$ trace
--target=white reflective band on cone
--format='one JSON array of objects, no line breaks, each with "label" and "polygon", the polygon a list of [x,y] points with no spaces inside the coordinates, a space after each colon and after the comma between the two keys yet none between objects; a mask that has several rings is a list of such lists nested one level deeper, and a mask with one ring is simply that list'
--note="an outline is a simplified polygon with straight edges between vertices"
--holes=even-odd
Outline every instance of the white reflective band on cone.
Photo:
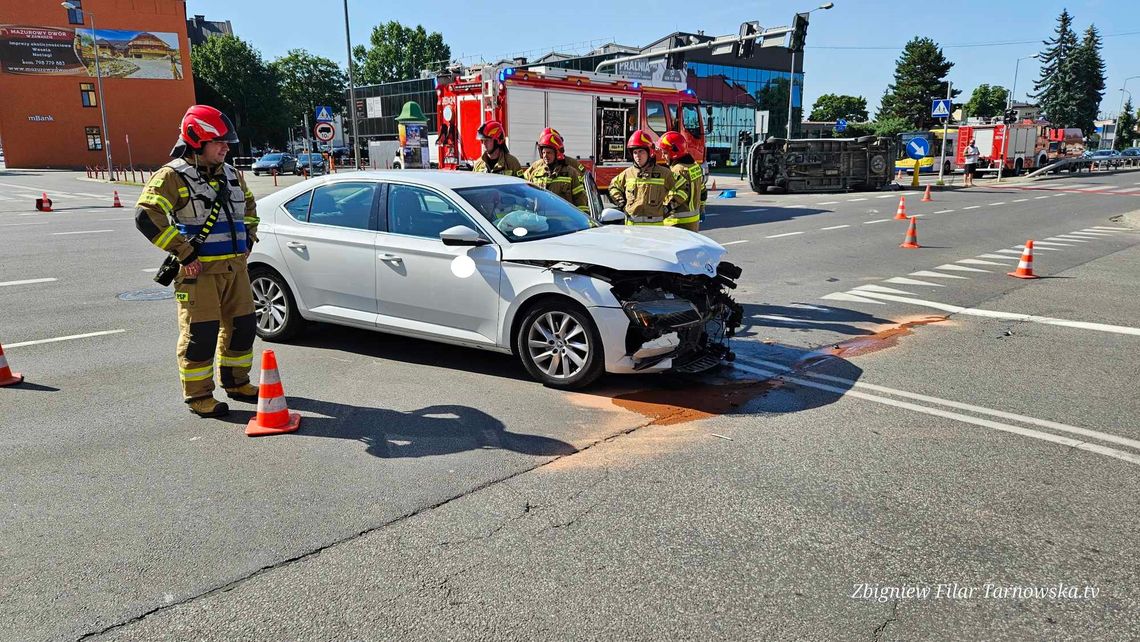
[{"label": "white reflective band on cone", "polygon": [[265,414],[274,413],[286,410],[287,406],[285,398],[282,396],[267,399],[263,398],[259,398],[257,412]]},{"label": "white reflective band on cone", "polygon": [[280,378],[277,369],[272,369],[270,370],[263,370],[261,373],[260,384],[275,384],[280,383]]}]

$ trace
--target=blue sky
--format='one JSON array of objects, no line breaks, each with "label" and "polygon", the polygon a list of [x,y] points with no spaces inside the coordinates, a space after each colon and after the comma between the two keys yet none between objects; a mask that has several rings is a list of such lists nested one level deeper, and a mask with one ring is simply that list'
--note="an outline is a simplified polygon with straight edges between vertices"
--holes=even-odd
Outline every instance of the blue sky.
[{"label": "blue sky", "polygon": [[[835,0],[833,9],[812,13],[805,62],[805,102],[808,107],[823,92],[866,96],[873,116],[885,87],[890,83],[901,48],[912,36],[928,36],[940,44],[954,65],[949,78],[967,96],[980,83],[1012,85],[1016,59],[1041,51],[1041,41],[1051,36],[1061,9],[1067,6],[1079,35],[1092,22],[1104,37],[1103,55],[1107,66],[1107,89],[1100,109],[1113,115],[1119,110],[1123,80],[1140,74],[1140,3],[1135,0],[954,0],[950,2],[889,2],[881,0]],[[365,43],[373,25],[392,20],[441,32],[455,55],[470,63],[481,55],[491,60],[517,53],[533,58],[550,49],[584,51],[591,46],[614,40],[624,44],[645,45],[670,32],[703,30],[709,34],[736,33],[741,21],[756,20],[769,27],[790,24],[793,13],[818,7],[821,2],[805,0],[752,2],[673,0],[622,2],[582,0],[554,3],[511,2],[506,5],[478,0],[433,0],[419,3],[349,0],[353,44]],[[231,20],[235,33],[253,44],[269,60],[293,48],[302,48],[345,64],[343,1],[257,0],[187,0],[187,14],[204,14],[210,20]],[[1021,61],[1016,92],[1022,100],[1038,76],[1037,60]],[[1140,104],[1140,77],[1129,81],[1127,88]]]}]

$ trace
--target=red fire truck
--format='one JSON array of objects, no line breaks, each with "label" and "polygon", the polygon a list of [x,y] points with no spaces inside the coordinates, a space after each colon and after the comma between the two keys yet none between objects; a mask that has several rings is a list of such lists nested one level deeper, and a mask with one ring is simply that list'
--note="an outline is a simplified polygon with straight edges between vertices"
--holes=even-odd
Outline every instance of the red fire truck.
[{"label": "red fire truck", "polygon": [[547,67],[516,68],[500,65],[480,67],[460,75],[443,75],[436,78],[440,168],[449,169],[469,169],[482,152],[475,132],[486,120],[498,120],[505,125],[510,151],[525,165],[537,159],[536,139],[546,126],[559,130],[565,140],[567,155],[592,168],[598,188],[607,188],[611,179],[630,164],[625,147],[630,133],[640,127],[660,135],[670,130],[682,133],[696,162],[705,163],[704,123],[696,95],[681,82],[654,81],[644,84],[630,77]]},{"label": "red fire truck", "polygon": [[1003,173],[1016,175],[1022,172],[1037,169],[1048,164],[1047,145],[1043,129],[1033,123],[1018,123],[1009,125],[999,124],[960,126],[958,130],[958,138],[955,162],[958,167],[965,167],[964,152],[970,141],[974,140],[980,152],[980,157],[977,172],[997,172],[999,167],[1004,163]]}]

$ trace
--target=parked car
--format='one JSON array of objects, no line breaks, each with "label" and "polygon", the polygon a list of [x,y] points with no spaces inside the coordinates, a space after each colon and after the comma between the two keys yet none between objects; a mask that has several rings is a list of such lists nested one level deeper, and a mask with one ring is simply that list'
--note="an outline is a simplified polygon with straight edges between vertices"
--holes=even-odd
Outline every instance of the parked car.
[{"label": "parked car", "polygon": [[1099,165],[1113,167],[1119,167],[1123,162],[1121,152],[1110,149],[1102,149],[1093,151],[1089,158]]},{"label": "parked car", "polygon": [[262,173],[270,174],[275,170],[277,174],[300,174],[300,169],[297,164],[297,158],[287,153],[273,153],[263,156],[253,163],[251,168],[256,177]]},{"label": "parked car", "polygon": [[[599,224],[567,202],[520,179],[479,173],[424,170],[417,172],[379,171],[325,176],[288,187],[259,200],[260,240],[249,259],[259,337],[268,341],[284,341],[295,335],[305,321],[321,321],[516,355],[533,378],[551,387],[574,389],[589,385],[604,373],[701,372],[733,357],[727,342],[742,321],[742,308],[727,295],[741,269],[723,260],[727,250],[709,238],[678,228]],[[621,222],[625,216],[617,210],[602,210],[596,191],[589,200],[603,222]]]},{"label": "parked car", "polygon": [[302,172],[311,170],[311,175],[319,175],[323,174],[328,170],[323,155],[314,153],[312,154],[302,154],[297,157],[297,163]]},{"label": "parked car", "polygon": [[1131,147],[1123,150],[1121,152],[1122,159],[1131,166],[1135,166],[1140,163],[1140,147]]}]

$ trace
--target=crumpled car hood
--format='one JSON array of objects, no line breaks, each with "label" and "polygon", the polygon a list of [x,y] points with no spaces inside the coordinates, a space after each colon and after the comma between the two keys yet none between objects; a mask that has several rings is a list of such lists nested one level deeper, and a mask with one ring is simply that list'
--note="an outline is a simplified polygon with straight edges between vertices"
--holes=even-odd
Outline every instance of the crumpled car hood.
[{"label": "crumpled car hood", "polygon": [[625,271],[645,271],[668,272],[681,274],[714,276],[718,265],[726,253],[725,248],[708,238],[696,233],[674,227],[608,225],[558,237],[514,244],[504,247],[504,261],[560,261],[590,264]]}]

